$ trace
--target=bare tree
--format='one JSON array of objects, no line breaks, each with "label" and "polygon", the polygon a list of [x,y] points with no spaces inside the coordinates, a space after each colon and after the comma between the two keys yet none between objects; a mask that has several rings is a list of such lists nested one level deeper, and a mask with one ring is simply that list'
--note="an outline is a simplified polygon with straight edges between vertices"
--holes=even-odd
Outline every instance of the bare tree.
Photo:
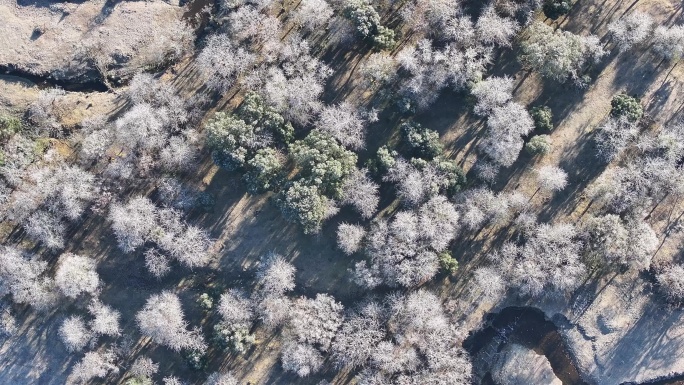
[{"label": "bare tree", "polygon": [[280,296],[289,291],[293,290],[295,286],[294,275],[296,270],[293,265],[285,261],[283,257],[275,253],[271,253],[264,257],[258,270],[256,275],[259,286],[259,290],[263,296]]},{"label": "bare tree", "polygon": [[228,34],[214,34],[209,37],[205,46],[197,57],[197,65],[207,78],[207,84],[210,88],[222,93],[227,92],[234,83],[238,76],[249,69],[256,61],[256,56],[234,42]]},{"label": "bare tree", "polygon": [[119,325],[120,317],[120,313],[116,310],[102,303],[98,300],[93,300],[88,307],[89,312],[93,318],[89,323],[91,330],[95,333],[99,335],[119,336],[121,333],[121,329]]},{"label": "bare tree", "polygon": [[82,350],[92,339],[93,335],[86,325],[82,317],[76,316],[72,316],[63,321],[59,329],[59,335],[62,341],[65,345],[68,351],[73,352]]},{"label": "bare tree", "polygon": [[336,106],[326,106],[321,112],[316,127],[322,131],[329,134],[343,145],[357,151],[365,147],[365,132],[364,121],[352,105],[346,103],[342,103]]},{"label": "bare tree", "polygon": [[665,268],[656,275],[656,279],[663,293],[671,299],[677,301],[684,299],[684,267],[677,264],[676,265],[672,265]]},{"label": "bare tree", "polygon": [[179,351],[185,349],[202,351],[206,349],[206,345],[198,331],[190,331],[186,329],[187,322],[184,320],[184,316],[179,298],[174,294],[168,291],[150,296],[143,309],[136,314],[136,319],[138,326],[143,334],[149,337],[158,344],[164,345],[175,351]]},{"label": "bare tree", "polygon": [[629,51],[632,47],[645,43],[650,38],[653,32],[653,20],[649,15],[642,12],[636,11],[628,15],[620,18],[612,22],[608,25],[608,29],[615,40],[621,52]]},{"label": "bare tree", "polygon": [[370,178],[366,169],[353,171],[344,181],[342,187],[343,203],[352,205],[361,215],[365,220],[373,216],[377,210],[379,202],[379,185]]},{"label": "bare tree", "polygon": [[281,359],[284,370],[295,372],[300,377],[306,377],[311,374],[317,372],[322,367],[324,358],[320,352],[309,344],[304,343],[288,342],[283,348],[281,352]]},{"label": "bare tree", "polygon": [[474,109],[475,113],[482,116],[488,116],[494,109],[503,105],[512,99],[513,83],[513,79],[507,76],[501,77],[497,77],[493,76],[477,83],[472,87],[471,91],[472,95],[476,97],[478,101]]},{"label": "bare tree", "polygon": [[478,40],[484,44],[492,44],[506,47],[511,45],[511,41],[518,31],[519,27],[515,20],[508,18],[501,17],[498,15],[493,7],[488,7],[481,15],[478,19],[476,25],[476,31]]},{"label": "bare tree", "polygon": [[293,18],[294,22],[306,30],[314,31],[325,26],[330,18],[333,16],[333,10],[325,0],[303,0],[299,5],[293,14]]},{"label": "bare tree", "polygon": [[237,379],[233,376],[231,372],[219,373],[221,372],[215,372],[210,374],[206,381],[202,385],[238,385]]},{"label": "bare tree", "polygon": [[38,259],[34,256],[30,256],[15,248],[5,246],[0,249],[0,293],[6,294],[8,293],[12,294],[13,300],[18,303],[27,303],[39,309],[45,309],[54,303],[56,297],[53,288],[54,282],[43,275],[47,267],[47,263]]},{"label": "bare tree", "polygon": [[114,373],[118,373],[118,368],[114,363],[116,356],[110,352],[102,352],[92,351],[86,353],[82,360],[73,367],[70,377],[71,382],[80,383],[85,383],[94,378],[105,378],[110,372]]},{"label": "bare tree", "polygon": [[94,259],[70,253],[63,253],[60,257],[55,275],[55,284],[61,291],[65,295],[72,298],[76,298],[83,293],[94,295],[99,285],[99,277],[95,269],[97,264]]},{"label": "bare tree", "polygon": [[544,191],[553,192],[559,191],[565,188],[567,184],[567,173],[560,168],[555,166],[543,166],[536,170],[536,178],[539,188]]},{"label": "bare tree", "polygon": [[345,223],[342,223],[338,226],[337,237],[338,246],[345,254],[350,255],[359,250],[366,232],[362,226]]}]

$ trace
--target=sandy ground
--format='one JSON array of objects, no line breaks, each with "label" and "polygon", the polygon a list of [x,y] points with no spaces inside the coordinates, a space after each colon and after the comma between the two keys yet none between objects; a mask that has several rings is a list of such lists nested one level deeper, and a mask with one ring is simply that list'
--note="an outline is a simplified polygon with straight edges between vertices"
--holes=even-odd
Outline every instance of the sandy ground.
[{"label": "sandy ground", "polygon": [[169,51],[176,49],[185,49],[192,41],[190,34],[184,28],[182,17],[185,8],[171,5],[164,1],[122,2],[110,2],[99,0],[75,3],[44,1],[27,2],[12,0],[0,0],[0,65],[12,65],[30,73],[68,79],[87,80],[99,77],[97,66],[106,67],[108,75],[121,77],[161,62]]}]

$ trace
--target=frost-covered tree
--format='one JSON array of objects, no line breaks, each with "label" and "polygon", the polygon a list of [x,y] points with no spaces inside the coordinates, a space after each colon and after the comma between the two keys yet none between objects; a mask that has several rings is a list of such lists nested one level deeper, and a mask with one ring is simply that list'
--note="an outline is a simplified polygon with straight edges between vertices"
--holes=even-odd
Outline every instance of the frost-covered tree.
[{"label": "frost-covered tree", "polygon": [[342,103],[336,106],[327,106],[321,112],[316,127],[323,132],[327,133],[337,140],[344,146],[356,150],[361,149],[365,147],[365,132],[364,121],[352,105],[346,103]]},{"label": "frost-covered tree", "polygon": [[94,300],[88,307],[89,312],[93,318],[89,323],[90,329],[96,334],[101,335],[118,336],[122,332],[119,324],[120,318],[120,312],[102,303],[98,300]]},{"label": "frost-covered tree", "polygon": [[506,47],[511,45],[511,40],[516,34],[519,28],[517,22],[513,19],[502,17],[498,15],[493,7],[488,7],[479,17],[475,26],[477,38],[482,44],[492,44]]},{"label": "frost-covered tree", "polygon": [[656,275],[656,279],[661,290],[669,299],[676,301],[682,301],[684,298],[684,267],[678,264],[666,267],[663,269]]},{"label": "frost-covered tree", "polygon": [[595,139],[597,151],[597,157],[601,160],[607,163],[614,160],[638,137],[639,129],[636,123],[632,122],[625,116],[618,117],[610,117],[598,127]]},{"label": "frost-covered tree", "polygon": [[536,296],[549,292],[562,292],[575,289],[580,283],[586,271],[586,267],[582,261],[580,254],[581,245],[576,228],[572,225],[560,223],[555,225],[543,224],[539,225],[525,236],[525,242],[521,245],[507,243],[489,257],[506,284],[515,288],[522,294]]},{"label": "frost-covered tree", "polygon": [[655,53],[671,61],[677,61],[681,59],[684,54],[684,26],[680,25],[676,25],[669,28],[664,26],[659,26],[655,28],[653,39],[653,44],[652,48]]},{"label": "frost-covered tree", "polygon": [[58,333],[67,350],[71,352],[82,350],[92,339],[93,335],[86,325],[82,317],[76,316],[71,316],[64,320],[60,326]]},{"label": "frost-covered tree", "polygon": [[[355,332],[361,341],[354,341],[339,352],[348,351],[353,347],[359,347],[358,351],[349,352],[353,359],[338,361],[338,363],[352,366],[356,363],[364,368],[356,379],[362,384],[392,383],[427,384],[445,384],[464,385],[470,383],[472,373],[471,362],[466,352],[460,346],[462,337],[446,316],[439,300],[435,295],[424,290],[419,290],[406,295],[393,294],[386,298],[387,305],[382,309],[377,305],[369,305],[376,309],[362,309],[360,315],[349,318],[349,327],[343,325],[338,334],[340,341],[349,341],[348,336],[341,333]],[[359,326],[367,324],[370,330],[359,331]]]},{"label": "frost-covered tree", "polygon": [[509,196],[501,193],[496,194],[486,188],[468,189],[457,197],[458,206],[461,214],[460,219],[462,224],[467,228],[473,230],[477,229],[486,224],[499,224],[506,223],[510,220],[512,212],[509,200]]},{"label": "frost-covered tree", "polygon": [[385,324],[385,318],[386,312],[381,305],[375,302],[369,302],[359,306],[359,308],[347,315],[343,323],[339,329],[331,347],[332,357],[336,365],[340,367],[356,367],[361,366],[366,363],[373,353],[376,347],[386,335]]},{"label": "frost-covered tree", "polygon": [[338,227],[337,234],[337,239],[338,247],[346,254],[350,255],[359,250],[366,232],[362,226],[345,223],[341,223]]},{"label": "frost-covered tree", "polygon": [[202,385],[239,385],[238,381],[231,372],[219,373],[221,372],[215,372],[210,374],[206,381]]},{"label": "frost-covered tree", "polygon": [[501,77],[497,77],[493,76],[477,83],[472,87],[471,92],[473,96],[477,99],[477,103],[474,108],[475,113],[482,116],[488,116],[496,108],[502,106],[512,99],[513,83],[513,79],[507,76]]},{"label": "frost-covered tree", "polygon": [[130,371],[131,374],[138,378],[146,379],[151,382],[151,377],[156,374],[159,370],[159,364],[155,363],[152,359],[146,356],[140,356],[135,360],[131,366]]},{"label": "frost-covered tree", "polygon": [[292,14],[294,22],[306,30],[314,31],[325,26],[334,13],[332,7],[324,0],[303,0]]},{"label": "frost-covered tree", "polygon": [[413,211],[403,211],[396,214],[391,222],[380,221],[372,225],[366,237],[365,253],[370,257],[370,265],[365,263],[357,264],[355,273],[357,282],[363,286],[374,287],[383,283],[389,286],[398,286],[411,287],[422,283],[433,277],[439,269],[438,253],[444,251],[457,234],[459,215],[454,206],[443,196],[437,195]]},{"label": "frost-covered tree", "polygon": [[102,352],[92,351],[86,353],[81,361],[76,364],[73,368],[70,376],[76,383],[86,383],[94,378],[105,378],[110,373],[118,373],[119,370],[115,363],[116,356],[110,351]]},{"label": "frost-covered tree", "polygon": [[55,283],[62,293],[68,297],[75,298],[84,293],[94,295],[99,285],[99,277],[96,271],[96,267],[97,263],[94,259],[70,253],[64,253],[59,258],[57,270],[55,274]]},{"label": "frost-covered tree", "polygon": [[630,219],[624,220],[613,214],[608,214],[600,217],[593,216],[584,221],[582,226],[585,252],[591,257],[605,263],[615,263],[640,270],[649,268],[652,255],[658,245],[658,239],[655,232],[648,223],[638,219]]},{"label": "frost-covered tree", "polygon": [[322,367],[324,359],[322,354],[316,349],[310,345],[303,343],[290,342],[285,344],[281,352],[281,360],[283,369],[296,373],[300,377],[306,377],[313,373],[317,372]]},{"label": "frost-covered tree", "polygon": [[546,165],[541,167],[536,170],[536,181],[539,188],[544,191],[553,192],[559,191],[565,188],[567,184],[567,173],[559,167]]},{"label": "frost-covered tree", "polygon": [[230,36],[226,34],[212,34],[208,39],[204,47],[198,56],[196,63],[201,72],[207,77],[207,85],[218,92],[223,93],[227,92],[240,75],[252,67],[256,60],[256,56],[232,40]]},{"label": "frost-covered tree", "polygon": [[373,181],[368,175],[368,170],[363,169],[361,170],[356,170],[344,180],[342,187],[342,203],[352,205],[359,214],[365,219],[372,217],[377,210],[379,203],[379,185]]},{"label": "frost-covered tree", "polygon": [[525,108],[520,104],[513,102],[509,102],[503,106],[494,108],[487,121],[488,130],[487,135],[481,143],[480,146],[485,154],[495,163],[504,167],[509,167],[516,161],[524,144],[522,137],[530,133],[534,128],[534,122]]},{"label": "frost-covered tree", "polygon": [[311,299],[302,297],[294,301],[294,306],[288,326],[292,331],[297,340],[301,343],[305,343],[314,346],[322,351],[328,351],[337,330],[342,322],[343,306],[331,296],[326,294],[317,294],[315,299]]},{"label": "frost-covered tree", "polygon": [[5,246],[0,249],[0,293],[5,294],[11,294],[15,302],[29,304],[39,309],[44,309],[53,304],[56,299],[53,287],[55,282],[43,275],[47,268],[47,263],[38,259],[36,256],[27,255],[18,249],[9,246]]},{"label": "frost-covered tree", "polygon": [[175,351],[179,351],[185,349],[203,351],[206,347],[205,343],[200,333],[196,330],[190,331],[186,329],[187,323],[184,318],[179,297],[170,292],[163,292],[159,294],[155,294],[148,298],[144,307],[136,315],[136,321],[142,333],[150,338],[157,343],[166,346]]},{"label": "frost-covered tree", "polygon": [[575,35],[568,31],[557,30],[541,22],[537,21],[531,24],[524,33],[526,37],[521,44],[520,61],[526,66],[541,73],[541,75],[561,82],[571,79],[576,82],[580,80],[582,71],[589,62],[598,62],[606,53],[603,49],[598,38],[592,35],[586,36]]},{"label": "frost-covered tree", "polygon": [[278,297],[283,295],[287,292],[293,290],[295,286],[294,275],[296,271],[295,267],[284,259],[282,256],[273,253],[264,257],[261,263],[256,275],[258,286],[258,291],[262,297],[274,296]]},{"label": "frost-covered tree", "polygon": [[608,29],[619,48],[621,52],[629,51],[632,47],[645,43],[651,36],[653,32],[653,20],[649,15],[638,11],[636,11],[628,15],[618,19],[612,22],[608,25]]},{"label": "frost-covered tree", "polygon": [[135,197],[129,200],[127,204],[114,203],[110,209],[109,218],[112,222],[112,227],[117,238],[118,246],[126,252],[130,252],[143,245],[157,225],[156,218],[156,208],[150,200],[144,197]]}]

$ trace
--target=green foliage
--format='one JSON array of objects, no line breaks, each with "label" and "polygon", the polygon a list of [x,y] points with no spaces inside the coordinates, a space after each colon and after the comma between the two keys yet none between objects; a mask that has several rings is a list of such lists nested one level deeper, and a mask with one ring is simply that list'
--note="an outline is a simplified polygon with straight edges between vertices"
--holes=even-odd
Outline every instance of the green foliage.
[{"label": "green foliage", "polygon": [[0,114],[0,140],[4,141],[22,129],[22,124],[21,120],[13,116],[4,114]]},{"label": "green foliage", "polygon": [[643,108],[640,103],[638,99],[625,94],[619,94],[615,95],[611,101],[611,114],[616,117],[625,116],[629,121],[634,122],[638,121],[643,115]]},{"label": "green foliage", "polygon": [[385,172],[395,165],[396,161],[396,157],[398,157],[398,153],[394,150],[390,150],[388,146],[383,146],[378,149],[377,154],[377,162],[381,172]]},{"label": "green foliage", "polygon": [[445,184],[447,185],[446,191],[447,195],[452,196],[462,190],[466,183],[466,175],[462,168],[453,160],[439,158],[435,160],[436,165],[438,170],[445,176],[447,180]]},{"label": "green foliage", "polygon": [[547,106],[536,106],[531,109],[530,114],[534,121],[535,127],[536,129],[544,131],[552,131],[554,127],[552,122],[553,116],[551,108]]},{"label": "green foliage", "polygon": [[233,325],[229,326],[224,324],[219,324],[214,326],[214,338],[220,347],[231,351],[238,354],[242,354],[255,344],[256,340],[255,336],[249,333],[249,327],[245,325]]},{"label": "green foliage", "polygon": [[328,205],[326,197],[320,194],[317,186],[313,185],[308,185],[300,181],[295,181],[283,192],[278,202],[284,217],[291,222],[300,224],[306,234],[314,233],[318,231],[322,222],[326,215]]},{"label": "green foliage", "polygon": [[257,126],[261,127],[265,130],[272,133],[277,140],[283,143],[288,143],[292,141],[294,134],[294,129],[290,122],[286,122],[283,116],[278,113],[273,107],[266,105],[262,97],[255,92],[249,92],[245,97],[242,103],[236,112],[238,116],[253,126]]},{"label": "green foliage", "polygon": [[200,307],[204,309],[205,310],[211,310],[213,307],[213,300],[209,294],[207,293],[202,293],[198,298],[197,302],[199,303]]},{"label": "green foliage", "polygon": [[152,380],[147,377],[136,377],[128,379],[124,382],[124,385],[153,385],[153,384]]},{"label": "green foliage", "polygon": [[154,383],[149,377],[137,376],[136,377],[130,378],[124,382],[124,385],[154,385]]},{"label": "green foliage", "polygon": [[349,0],[344,11],[345,16],[351,20],[356,27],[358,33],[365,38],[373,36],[376,32],[377,26],[380,25],[380,16],[371,4],[364,0]]},{"label": "green foliage", "polygon": [[542,8],[545,16],[553,20],[555,20],[564,15],[569,13],[573,5],[573,0],[545,0]]},{"label": "green foliage", "polygon": [[212,151],[212,155],[216,164],[229,170],[234,170],[243,166],[253,150],[255,134],[254,127],[246,123],[242,120],[230,114],[219,112],[207,123],[205,128],[207,135],[207,145]]},{"label": "green foliage", "polygon": [[438,253],[438,258],[440,266],[446,273],[450,274],[454,274],[458,269],[459,265],[457,260],[450,255],[452,254],[448,251],[445,251],[439,254]]},{"label": "green foliage", "polygon": [[255,194],[262,193],[268,191],[278,191],[280,186],[284,180],[283,163],[277,151],[271,148],[259,149],[255,156],[247,162],[247,166],[248,170],[244,177],[250,193]]},{"label": "green foliage", "polygon": [[582,86],[586,86],[586,80],[582,75],[585,65],[591,61],[598,62],[606,53],[597,37],[592,35],[586,36],[576,35],[570,32],[554,28],[536,20],[525,31],[525,37],[521,43],[519,54],[519,59],[522,64],[531,69],[538,72],[543,76],[557,81],[564,82],[570,79]]},{"label": "green foliage", "polygon": [[344,15],[354,24],[359,35],[366,39],[370,39],[377,48],[382,49],[391,49],[396,45],[395,37],[395,33],[392,29],[382,26],[379,14],[371,4],[365,0],[349,0],[345,8]]},{"label": "green foliage", "polygon": [[551,151],[552,147],[552,143],[549,135],[536,135],[530,139],[530,140],[525,146],[526,151],[533,156],[546,154]]},{"label": "green foliage", "polygon": [[355,153],[346,149],[329,135],[318,130],[312,130],[306,138],[296,141],[290,145],[290,155],[301,169],[300,175],[306,180],[307,184],[316,186],[322,194],[337,198],[341,196],[343,179],[351,173],[355,168],[357,157]]},{"label": "green foliage", "polygon": [[377,33],[373,37],[373,42],[375,46],[381,50],[391,50],[396,44],[395,35],[395,31],[389,28],[379,25],[377,28]]},{"label": "green foliage", "polygon": [[193,370],[200,371],[205,369],[207,365],[207,360],[205,354],[201,352],[196,350],[191,350],[193,351],[188,351],[184,352],[183,356],[188,366]]},{"label": "green foliage", "polygon": [[421,158],[428,159],[432,159],[442,154],[443,150],[442,144],[439,140],[439,135],[436,131],[425,128],[419,124],[414,122],[404,122],[401,127],[404,140],[412,150],[413,154]]}]

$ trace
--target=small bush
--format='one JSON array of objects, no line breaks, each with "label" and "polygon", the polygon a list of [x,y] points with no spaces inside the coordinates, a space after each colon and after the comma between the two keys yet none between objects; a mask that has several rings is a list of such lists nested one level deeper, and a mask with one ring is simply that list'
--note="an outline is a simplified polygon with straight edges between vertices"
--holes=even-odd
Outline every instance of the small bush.
[{"label": "small bush", "polygon": [[564,15],[569,13],[573,5],[573,1],[569,0],[545,0],[542,8],[545,16],[553,20],[555,20]]},{"label": "small bush", "polygon": [[539,130],[545,131],[549,131],[553,130],[553,121],[552,123],[553,116],[551,108],[544,106],[536,106],[531,109],[531,115],[534,121],[535,128]]},{"label": "small bush", "polygon": [[531,138],[531,139],[525,146],[526,151],[533,156],[546,154],[551,151],[552,147],[552,143],[550,137],[547,135],[537,135]]},{"label": "small bush", "polygon": [[446,273],[450,274],[454,274],[458,269],[459,265],[457,260],[451,256],[451,254],[447,251],[439,253],[438,258],[440,266]]},{"label": "small bush", "polygon": [[22,130],[22,124],[21,120],[15,117],[8,115],[0,114],[0,140],[6,140],[14,134]]},{"label": "small bush", "polygon": [[643,115],[643,108],[640,103],[638,99],[625,94],[619,94],[614,96],[611,102],[611,114],[616,117],[624,116],[631,122],[635,122],[639,120]]},{"label": "small bush", "polygon": [[402,124],[402,131],[405,141],[411,149],[414,155],[426,159],[432,159],[438,156],[442,153],[443,149],[442,145],[439,140],[439,135],[436,131],[425,128],[419,124],[414,122],[407,122]]}]

